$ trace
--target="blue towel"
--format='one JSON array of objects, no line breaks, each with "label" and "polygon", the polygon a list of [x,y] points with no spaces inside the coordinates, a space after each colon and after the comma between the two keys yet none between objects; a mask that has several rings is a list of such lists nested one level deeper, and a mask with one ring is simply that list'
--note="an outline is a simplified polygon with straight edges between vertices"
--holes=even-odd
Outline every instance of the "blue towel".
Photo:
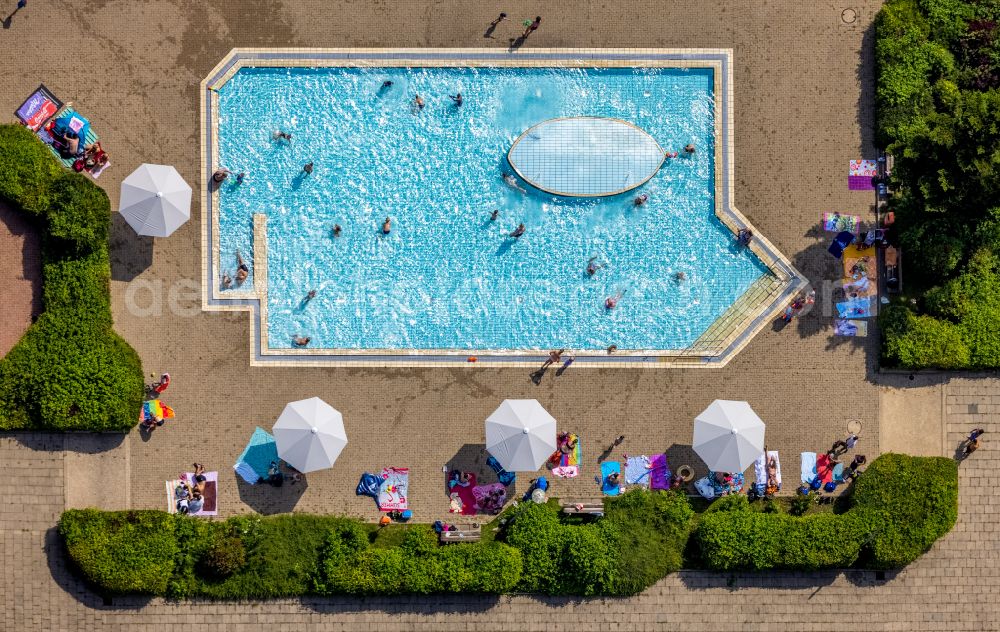
[{"label": "blue towel", "polygon": [[619,494],[621,491],[621,484],[613,486],[608,485],[607,480],[608,476],[612,473],[617,473],[620,475],[621,470],[619,461],[606,461],[601,464],[601,486],[602,492],[606,495],[614,496]]},{"label": "blue towel", "polygon": [[644,456],[633,456],[627,458],[625,469],[625,482],[630,485],[638,485],[649,486],[650,482],[650,463],[648,457]]},{"label": "blue towel", "polygon": [[[275,439],[274,436],[257,426],[247,446],[238,458],[234,468],[239,472],[240,466],[245,464],[257,474],[259,478],[267,478],[271,463],[279,460]],[[246,476],[240,475],[246,480],[251,480]]]},{"label": "blue towel", "polygon": [[505,486],[510,486],[516,481],[516,473],[510,472],[505,470],[496,459],[492,455],[487,458],[487,465],[497,474],[499,482]]}]

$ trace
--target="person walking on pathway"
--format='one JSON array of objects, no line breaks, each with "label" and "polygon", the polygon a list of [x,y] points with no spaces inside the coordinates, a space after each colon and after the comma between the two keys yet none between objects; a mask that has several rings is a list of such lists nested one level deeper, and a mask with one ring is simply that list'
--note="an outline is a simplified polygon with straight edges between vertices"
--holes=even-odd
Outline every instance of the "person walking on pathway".
[{"label": "person walking on pathway", "polygon": [[978,428],[971,431],[965,443],[965,446],[963,452],[963,458],[967,457],[979,448],[979,437],[986,432],[983,428]]},{"label": "person walking on pathway", "polygon": [[532,21],[525,20],[523,24],[526,28],[524,32],[521,37],[522,39],[526,39],[529,35],[538,29],[542,18],[540,16],[536,16],[536,18]]},{"label": "person walking on pathway", "polygon": [[558,350],[554,350],[550,352],[548,357],[541,367],[539,371],[542,372],[549,368],[553,364],[558,362],[562,359],[562,355],[565,351],[565,349]]},{"label": "person walking on pathway", "polygon": [[859,440],[857,435],[852,433],[844,440],[838,440],[833,444],[829,453],[834,457],[841,455],[854,448]]}]

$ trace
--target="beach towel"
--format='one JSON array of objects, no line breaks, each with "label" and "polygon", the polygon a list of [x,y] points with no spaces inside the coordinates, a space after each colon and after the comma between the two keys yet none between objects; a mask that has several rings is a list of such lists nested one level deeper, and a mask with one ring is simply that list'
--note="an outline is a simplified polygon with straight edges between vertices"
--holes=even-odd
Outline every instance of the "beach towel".
[{"label": "beach towel", "polygon": [[760,495],[765,495],[767,484],[767,462],[773,457],[776,462],[776,480],[778,489],[781,490],[781,468],[779,455],[777,451],[768,451],[766,454],[762,453],[757,459],[754,464],[755,478],[755,484],[754,489]]},{"label": "beach towel", "polygon": [[572,466],[579,466],[582,461],[582,441],[578,439],[576,445],[569,454],[561,454],[559,465],[563,467]]},{"label": "beach towel", "polygon": [[[89,122],[71,107],[65,107],[55,120],[57,127],[62,124],[80,134],[80,155],[83,155],[83,148],[98,142],[99,138],[93,130]],[[61,163],[68,169],[72,169],[74,163],[79,156],[64,158],[55,146],[56,140],[50,132],[42,128],[35,132],[39,137],[49,148]]]},{"label": "beach towel", "polygon": [[238,475],[250,484],[254,484],[267,477],[271,462],[277,462],[279,458],[275,441],[273,435],[257,426],[247,445],[234,464],[234,469]]},{"label": "beach towel", "polygon": [[167,512],[171,514],[177,514],[177,504],[176,489],[181,483],[181,479],[175,479],[173,480],[168,480],[165,482],[167,501]]},{"label": "beach towel", "polygon": [[833,468],[835,464],[827,454],[820,454],[816,460],[816,474],[823,484],[833,481]]},{"label": "beach towel", "polygon": [[854,240],[854,234],[848,231],[842,231],[834,238],[827,250],[836,258],[841,258],[845,250]]},{"label": "beach towel", "polygon": [[172,408],[163,404],[159,399],[144,402],[143,406],[140,412],[139,419],[140,422],[149,421],[158,421],[173,418],[175,414]]},{"label": "beach towel", "polygon": [[458,496],[460,510],[454,513],[460,513],[464,515],[474,515],[476,512],[476,504],[477,500],[474,494],[474,489],[477,484],[477,480],[475,474],[470,473],[470,484],[464,487],[457,484],[449,488],[451,497]]},{"label": "beach towel", "polygon": [[[506,499],[506,487],[500,482],[486,485],[476,486],[471,488],[473,496],[475,500],[475,508],[488,513],[499,513],[502,509]],[[500,494],[498,497],[490,496],[497,492]]]},{"label": "beach towel", "polygon": [[801,452],[801,482],[808,485],[815,479],[817,471],[817,456],[815,452]]},{"label": "beach towel", "polygon": [[579,472],[579,467],[574,465],[572,466],[560,466],[554,467],[551,471],[553,475],[563,478],[572,478],[578,476]]},{"label": "beach towel", "polygon": [[17,118],[27,127],[33,131],[38,131],[64,104],[48,90],[42,83],[21,105],[16,111]]},{"label": "beach towel", "polygon": [[670,481],[672,474],[665,454],[656,454],[651,457],[650,462],[650,488],[656,490],[666,490],[670,489]]},{"label": "beach towel", "polygon": [[408,480],[409,472],[408,468],[401,468],[387,467],[382,470],[380,475],[383,480],[380,488],[378,500],[380,510],[384,511],[403,510],[408,509]]},{"label": "beach towel", "polygon": [[625,483],[629,485],[637,485],[645,487],[650,487],[651,461],[646,455],[627,457],[625,468]]},{"label": "beach towel", "polygon": [[849,167],[848,186],[849,190],[873,190],[876,188],[872,184],[872,178],[878,175],[878,169],[876,160],[859,159],[850,161]]},{"label": "beach towel", "polygon": [[842,280],[841,288],[843,289],[845,296],[849,299],[867,297],[874,297],[877,293],[877,283],[867,276],[862,276],[858,279],[846,278]]},{"label": "beach towel", "polygon": [[834,335],[838,336],[853,337],[863,337],[867,336],[867,321],[855,320],[835,319],[834,322]]},{"label": "beach towel", "polygon": [[606,461],[601,464],[601,490],[604,495],[615,496],[621,493],[621,485],[614,486],[607,484],[607,477],[613,473],[621,473],[620,463],[616,461]]},{"label": "beach towel", "polygon": [[[203,493],[204,503],[201,510],[190,515],[213,516],[218,515],[217,501],[218,483],[218,471],[204,472],[206,479],[205,489]],[[186,479],[192,487],[195,485],[193,473],[185,473]]]},{"label": "beach towel", "polygon": [[85,172],[89,173],[95,180],[98,179],[105,169],[111,164],[110,159],[100,166]]},{"label": "beach towel", "polygon": [[861,217],[856,215],[844,214],[836,212],[828,212],[822,214],[821,219],[824,231],[837,233],[847,231],[856,234],[860,232]]},{"label": "beach towel", "polygon": [[742,491],[745,480],[743,473],[735,473],[731,474],[731,480],[730,484],[723,484],[716,480],[715,472],[709,471],[707,478],[714,490],[715,496],[722,496]]},{"label": "beach towel", "polygon": [[871,297],[864,297],[836,303],[836,307],[838,315],[841,319],[852,318],[868,318],[872,316],[872,301]]}]

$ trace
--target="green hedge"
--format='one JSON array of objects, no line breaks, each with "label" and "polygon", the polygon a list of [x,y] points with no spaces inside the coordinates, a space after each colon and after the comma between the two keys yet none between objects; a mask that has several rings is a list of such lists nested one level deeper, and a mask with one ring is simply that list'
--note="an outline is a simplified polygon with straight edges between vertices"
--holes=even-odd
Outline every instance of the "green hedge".
[{"label": "green hedge", "polygon": [[685,497],[679,494],[632,490],[618,497],[606,499],[606,515],[600,520],[578,524],[567,523],[561,519],[558,504],[523,504],[512,517],[503,540],[521,551],[523,569],[519,591],[553,594],[591,595],[596,594],[628,595],[640,592],[666,575],[680,569],[693,511]]},{"label": "green hedge", "polygon": [[913,561],[954,525],[957,515],[957,466],[953,459],[886,454],[876,458],[858,479],[850,496],[850,509],[843,514],[825,513],[799,517],[751,510],[745,498],[732,496],[720,510],[706,512],[700,519],[695,535],[702,562],[714,570],[816,569],[851,567],[891,568],[903,566]]},{"label": "green hedge", "polygon": [[847,567],[892,568],[911,562],[954,525],[957,513],[957,469],[953,460],[883,454],[859,477],[845,513],[817,513],[798,517],[781,513],[779,502],[750,505],[745,496],[730,496],[713,503],[706,512],[696,516],[685,496],[670,492],[631,491],[606,501],[606,516],[596,519],[563,516],[557,503],[524,503],[506,512],[496,541],[489,526],[482,542],[439,546],[434,532],[427,525],[401,525],[384,529],[352,519],[297,514],[263,518],[255,516],[212,521],[154,511],[110,512],[75,510],[65,512],[59,526],[71,558],[87,579],[105,593],[145,593],[179,598],[262,599],[318,594],[385,595],[445,593],[504,593],[513,591],[578,596],[636,594],[685,564],[684,553],[694,555],[687,565],[725,571],[783,569],[810,570]]},{"label": "green hedge", "polygon": [[123,431],[135,426],[143,394],[143,371],[136,351],[113,331],[109,293],[110,271],[109,247],[110,205],[106,194],[83,175],[66,171],[50,152],[31,132],[19,125],[0,125],[0,198],[34,218],[42,233],[43,285],[43,312],[12,350],[0,360],[0,430],[17,429]]},{"label": "green hedge", "polygon": [[510,591],[519,582],[521,571],[521,556],[517,550],[497,542],[439,547],[436,533],[427,526],[419,525],[408,529],[400,546],[389,548],[376,548],[369,543],[369,530],[360,523],[347,522],[329,535],[323,557],[321,578],[316,585],[318,592],[363,595],[421,594],[450,592],[459,593],[501,593]]},{"label": "green hedge", "polygon": [[174,517],[164,512],[156,511],[104,512],[92,509],[67,511],[61,517],[59,530],[66,544],[69,555],[86,579],[105,592],[114,593],[130,593],[165,594],[178,550],[174,529]]},{"label": "green hedge", "polygon": [[869,560],[868,565],[878,568],[891,568],[903,566],[915,560],[953,527],[957,519],[958,505],[958,481],[957,464],[954,459],[939,457],[915,457],[890,453],[878,457],[857,481],[852,497],[855,507],[848,513],[871,512],[866,516],[870,531],[867,542]]},{"label": "green hedge", "polygon": [[719,511],[705,514],[698,525],[697,537],[703,562],[712,569],[721,570],[750,569],[754,570],[783,569],[808,570],[849,567],[857,561],[865,534],[864,523],[853,516],[843,516],[827,513],[797,517],[779,513],[767,513],[750,510],[745,498],[741,496],[744,507],[732,502],[728,511]]}]

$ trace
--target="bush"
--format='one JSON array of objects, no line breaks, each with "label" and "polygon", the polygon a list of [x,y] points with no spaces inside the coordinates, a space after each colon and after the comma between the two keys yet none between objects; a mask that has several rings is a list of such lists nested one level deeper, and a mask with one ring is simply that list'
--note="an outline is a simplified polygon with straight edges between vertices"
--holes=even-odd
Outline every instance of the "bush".
[{"label": "bush", "polygon": [[[856,565],[886,568],[902,566],[914,560],[953,526],[957,515],[957,468],[953,460],[887,454],[877,458],[857,480],[850,500],[851,509],[843,514],[826,513],[802,516],[752,511],[743,496],[727,497],[701,516],[695,535],[702,562],[711,569],[726,571],[741,569],[755,570],[778,569],[814,570],[824,568],[840,568]],[[795,496],[792,506],[793,513],[806,512],[815,494]]]},{"label": "bush", "polygon": [[683,552],[693,511],[683,495],[632,489],[618,498],[607,499],[605,517],[583,525],[562,523],[557,505],[524,504],[512,519],[504,541],[520,550],[523,563],[520,591],[580,595],[606,594],[625,595],[640,592],[666,575],[681,568]]},{"label": "bush", "polygon": [[867,540],[867,564],[877,568],[891,568],[903,566],[913,561],[953,527],[957,518],[958,504],[958,487],[957,464],[953,459],[938,457],[914,457],[891,453],[879,456],[857,480],[852,496],[853,512],[858,512],[869,522],[871,533]]},{"label": "bush", "polygon": [[329,594],[344,593],[358,595],[425,594],[447,592],[501,593],[511,590],[520,578],[521,557],[517,550],[497,542],[484,542],[438,547],[436,534],[426,524],[409,527],[400,547],[378,548],[370,546],[366,528],[360,522],[347,522],[329,533],[322,563],[322,577],[317,583],[317,591]]},{"label": "bush", "polygon": [[102,512],[93,509],[67,511],[61,517],[59,530],[65,542],[70,558],[86,579],[103,592],[115,594],[138,593],[165,595],[174,564],[174,557],[177,552],[177,542],[174,535],[174,517],[164,512],[150,511]]},{"label": "bush", "polygon": [[247,560],[245,547],[241,539],[233,536],[227,536],[216,539],[203,555],[200,561],[200,565],[205,575],[210,578],[222,579],[230,576],[244,568]]},{"label": "bush", "polygon": [[957,369],[968,365],[971,357],[969,349],[963,340],[960,328],[947,321],[939,320],[927,315],[915,315],[906,305],[890,305],[881,310],[879,321],[883,333],[882,350],[883,358],[892,366],[913,369],[928,368]]},{"label": "bush", "polygon": [[696,534],[703,562],[710,568],[724,571],[744,569],[751,570],[785,569],[808,570],[849,567],[856,561],[864,538],[864,523],[853,516],[826,513],[802,517],[751,511],[707,513],[699,523]]},{"label": "bush", "polygon": [[105,193],[81,174],[67,172],[35,135],[18,125],[0,125],[0,198],[36,217],[43,231],[43,313],[10,352],[0,360],[0,430],[18,429],[124,431],[136,425],[143,394],[143,374],[139,357],[131,347],[113,331],[109,294],[110,270],[108,245],[111,206]]}]

